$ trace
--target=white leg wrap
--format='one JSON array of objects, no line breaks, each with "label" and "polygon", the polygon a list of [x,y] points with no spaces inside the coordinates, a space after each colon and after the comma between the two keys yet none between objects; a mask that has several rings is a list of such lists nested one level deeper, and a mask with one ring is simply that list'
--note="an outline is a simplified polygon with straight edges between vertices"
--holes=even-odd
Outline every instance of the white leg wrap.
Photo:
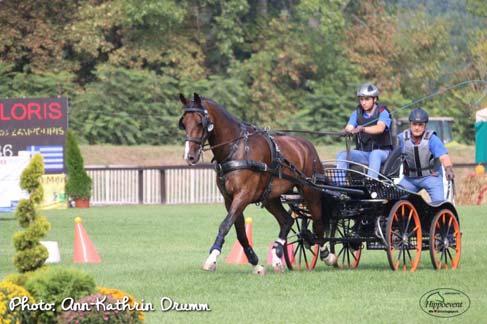
[{"label": "white leg wrap", "polygon": [[[282,259],[277,256],[277,253],[275,248],[273,248],[272,251],[271,256],[272,254],[272,265],[274,269],[275,272],[283,272],[285,269]],[[285,240],[281,239],[277,239],[276,242],[280,243],[283,247],[283,251],[284,249]]]},{"label": "white leg wrap", "polygon": [[210,254],[206,260],[203,266],[203,269],[209,271],[215,271],[216,269],[216,264],[217,258],[220,254],[221,252],[215,249],[213,250],[212,250]]},{"label": "white leg wrap", "polygon": [[266,272],[264,267],[263,266],[258,264],[258,265],[253,266],[253,273],[259,275],[263,275],[261,276],[265,275]]},{"label": "white leg wrap", "polygon": [[[328,256],[323,260],[326,265],[331,266],[335,265],[337,261],[337,257],[333,253],[329,252]],[[330,250],[328,241],[327,243],[323,244],[324,245],[320,247],[320,251]]]}]

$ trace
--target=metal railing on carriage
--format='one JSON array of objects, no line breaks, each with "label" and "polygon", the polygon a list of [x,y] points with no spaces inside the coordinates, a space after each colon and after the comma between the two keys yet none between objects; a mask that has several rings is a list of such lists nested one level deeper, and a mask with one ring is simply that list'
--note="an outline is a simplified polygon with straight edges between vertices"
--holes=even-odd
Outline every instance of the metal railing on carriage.
[{"label": "metal railing on carriage", "polygon": [[[86,170],[92,179],[92,191],[91,204],[96,205],[151,204],[195,204],[218,203],[223,202],[223,198],[217,188],[215,179],[216,175],[212,164],[200,164],[193,166],[159,166],[149,167],[127,166],[86,166]],[[465,163],[463,164],[455,164],[455,169],[469,168],[473,169],[477,164],[472,163]]]}]

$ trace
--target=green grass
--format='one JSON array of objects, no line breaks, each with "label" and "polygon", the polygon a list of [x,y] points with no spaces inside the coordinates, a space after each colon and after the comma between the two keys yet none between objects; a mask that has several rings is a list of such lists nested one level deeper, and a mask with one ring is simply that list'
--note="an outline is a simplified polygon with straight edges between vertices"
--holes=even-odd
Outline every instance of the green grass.
[{"label": "green grass", "polygon": [[[200,205],[196,206],[142,206],[102,207],[81,210],[45,211],[53,227],[47,239],[58,240],[61,249],[62,265],[83,269],[93,275],[98,285],[122,289],[147,302],[152,302],[158,310],[160,297],[168,296],[181,303],[208,303],[213,311],[201,313],[153,312],[146,313],[147,323],[174,322],[240,322],[244,323],[325,322],[421,323],[440,321],[422,312],[418,304],[420,297],[429,290],[442,287],[459,289],[470,297],[471,307],[466,313],[456,318],[441,320],[445,322],[486,322],[487,295],[485,288],[487,284],[487,214],[482,207],[459,207],[463,236],[463,249],[461,267],[455,271],[433,271],[428,253],[424,252],[420,269],[414,273],[391,272],[384,251],[364,251],[359,269],[354,271],[339,271],[319,263],[314,272],[287,272],[279,275],[270,271],[263,277],[252,275],[250,266],[225,265],[223,258],[229,251],[235,239],[234,230],[230,232],[216,273],[209,273],[199,270],[213,241],[219,224],[225,214],[221,205]],[[74,235],[74,217],[79,215],[83,218],[85,228],[101,254],[102,263],[98,265],[73,265],[71,260]],[[268,244],[276,238],[279,229],[273,217],[260,208],[250,206],[245,215],[253,217],[254,244],[262,263],[266,261]],[[18,225],[11,214],[0,214],[0,277],[15,271],[11,261],[13,254],[11,238]]]}]

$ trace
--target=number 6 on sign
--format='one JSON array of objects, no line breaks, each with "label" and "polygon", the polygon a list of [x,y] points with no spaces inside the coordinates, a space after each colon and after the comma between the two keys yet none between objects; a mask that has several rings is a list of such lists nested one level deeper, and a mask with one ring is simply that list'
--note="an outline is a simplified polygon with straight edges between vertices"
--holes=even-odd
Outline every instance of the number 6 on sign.
[{"label": "number 6 on sign", "polygon": [[13,156],[12,149],[12,144],[5,144],[7,145],[0,146],[0,156]]}]

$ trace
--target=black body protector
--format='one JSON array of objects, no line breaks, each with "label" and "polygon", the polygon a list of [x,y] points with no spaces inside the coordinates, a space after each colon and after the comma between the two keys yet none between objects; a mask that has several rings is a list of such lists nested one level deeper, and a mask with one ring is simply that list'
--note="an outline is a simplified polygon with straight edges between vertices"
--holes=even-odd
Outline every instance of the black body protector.
[{"label": "black body protector", "polygon": [[[356,138],[356,149],[361,151],[370,152],[377,149],[386,150],[392,150],[393,146],[392,139],[389,127],[386,127],[383,133],[379,134],[367,134],[363,132],[358,134]],[[390,115],[390,112],[386,106],[382,105],[378,105],[375,109],[374,114],[367,119],[364,115],[364,111],[361,107],[357,107],[357,124],[360,125],[372,126],[376,125],[379,120],[379,116],[383,111],[387,111]]]}]

